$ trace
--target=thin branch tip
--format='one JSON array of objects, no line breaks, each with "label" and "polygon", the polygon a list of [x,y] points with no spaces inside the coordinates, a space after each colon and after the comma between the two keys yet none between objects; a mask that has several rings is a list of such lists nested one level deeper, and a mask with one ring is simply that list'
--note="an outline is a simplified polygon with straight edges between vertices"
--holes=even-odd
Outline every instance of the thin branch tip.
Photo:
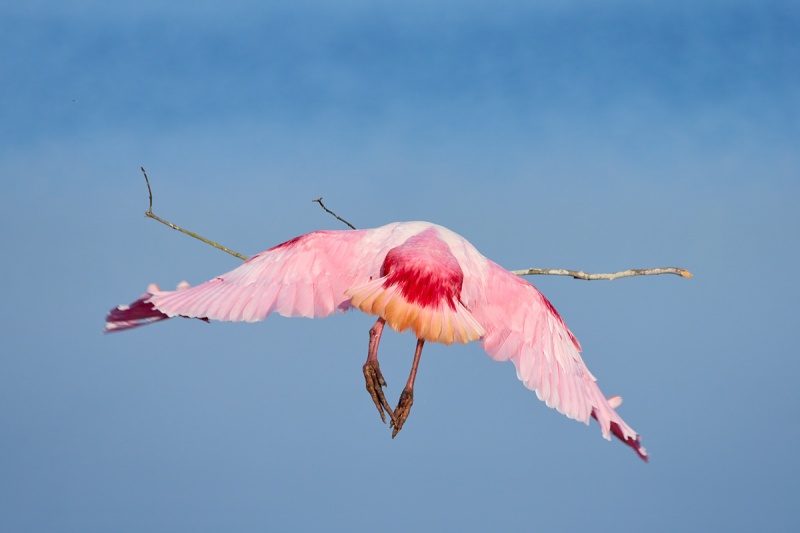
[{"label": "thin branch tip", "polygon": [[184,229],[155,215],[152,210],[153,198],[151,187],[144,167],[140,167],[146,181],[149,197],[149,210],[145,214],[146,217],[151,218],[175,230],[183,233],[199,240],[240,259],[246,261],[248,257],[225,247],[214,241],[205,238],[193,232]]},{"label": "thin branch tip", "polygon": [[143,166],[140,169],[144,176],[148,190],[149,200],[149,210],[144,215],[152,217],[153,213],[152,211],[153,201],[153,197],[150,183],[146,172]]},{"label": "thin branch tip", "polygon": [[339,216],[335,213],[326,207],[322,201],[322,197],[312,200],[312,202],[318,203],[324,211],[325,211],[354,230],[357,228],[346,220]]}]

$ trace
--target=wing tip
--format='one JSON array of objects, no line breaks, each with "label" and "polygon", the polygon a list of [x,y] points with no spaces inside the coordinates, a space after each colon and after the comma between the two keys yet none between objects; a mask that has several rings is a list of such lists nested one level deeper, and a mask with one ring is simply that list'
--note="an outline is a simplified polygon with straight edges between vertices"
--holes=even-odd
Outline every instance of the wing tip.
[{"label": "wing tip", "polygon": [[641,444],[641,436],[635,433],[631,436],[625,436],[621,428],[617,422],[612,421],[610,429],[615,436],[625,444],[633,449],[644,462],[649,462],[649,455],[646,449]]},{"label": "wing tip", "polygon": [[149,300],[156,291],[160,290],[156,284],[150,284],[146,292],[135,301],[128,305],[120,305],[110,310],[106,317],[106,322],[103,331],[105,333],[111,333],[123,331],[152,323],[169,318],[167,315],[157,310]]},{"label": "wing tip", "polygon": [[[144,294],[140,298],[128,305],[120,305],[109,311],[106,317],[106,322],[103,329],[103,333],[115,333],[135,328],[182,315],[166,313],[156,308],[152,300],[154,295],[170,293],[174,291],[162,292],[157,284],[151,283]],[[185,280],[177,285],[175,293],[184,290],[190,286]],[[202,320],[208,322],[208,318],[196,317]]]},{"label": "wing tip", "polygon": [[[633,449],[643,461],[649,462],[649,455],[646,449],[641,444],[641,436],[625,423],[614,410],[617,407],[623,402],[621,396],[613,396],[607,399],[608,404],[611,408],[610,413],[605,413],[605,416],[598,416],[598,407],[592,408],[591,417],[599,422],[604,438],[610,441],[611,433],[623,443]],[[608,415],[613,414],[613,417]]]}]

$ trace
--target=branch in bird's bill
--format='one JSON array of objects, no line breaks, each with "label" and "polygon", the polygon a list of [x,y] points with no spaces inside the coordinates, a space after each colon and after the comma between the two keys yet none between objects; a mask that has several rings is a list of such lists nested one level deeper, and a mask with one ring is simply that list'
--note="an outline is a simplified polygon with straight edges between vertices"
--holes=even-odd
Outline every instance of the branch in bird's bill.
[{"label": "branch in bird's bill", "polygon": [[[536,275],[551,275],[570,276],[575,279],[588,280],[613,280],[627,277],[668,274],[672,274],[687,278],[693,278],[692,274],[686,269],[674,267],[660,267],[662,268],[639,269],[632,269],[611,273],[587,273],[581,270],[580,271],[561,269],[542,269],[532,268],[520,270],[512,270],[511,272],[519,276]],[[149,196],[149,208],[145,215],[177,231],[181,232],[240,259],[246,261],[248,257],[232,250],[216,242],[184,229],[155,215],[153,211],[153,196],[148,177],[143,166],[141,170],[145,178]],[[311,201],[319,204],[323,210],[355,231],[355,226],[325,206],[321,197]]]}]

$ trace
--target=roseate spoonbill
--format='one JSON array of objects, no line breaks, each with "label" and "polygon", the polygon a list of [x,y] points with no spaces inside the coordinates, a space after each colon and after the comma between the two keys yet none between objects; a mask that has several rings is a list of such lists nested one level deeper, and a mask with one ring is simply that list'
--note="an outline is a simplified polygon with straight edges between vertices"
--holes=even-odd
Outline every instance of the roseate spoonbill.
[{"label": "roseate spoonbill", "polygon": [[[366,230],[317,231],[293,239],[258,254],[230,272],[191,288],[184,282],[174,291],[162,291],[154,284],[133,305],[115,307],[107,316],[106,332],[119,331],[177,316],[222,321],[261,321],[274,311],[284,316],[322,317],[354,307],[379,318],[369,332],[368,354],[363,370],[367,389],[383,421],[388,413],[394,437],[403,428],[413,403],[414,381],[425,341],[453,344],[482,340],[484,350],[496,361],[512,360],[520,380],[550,407],[588,425],[590,416],[596,419],[606,440],[613,434],[635,450],[644,461],[648,458],[638,434],[615,412],[622,398],[605,398],[579,354],[581,347],[551,304],[534,286],[482,256],[466,239],[443,227],[425,222],[404,222]],[[399,332],[411,329],[418,338],[411,371],[396,408],[392,411],[383,393],[385,383],[378,361],[378,347],[385,325]]]}]

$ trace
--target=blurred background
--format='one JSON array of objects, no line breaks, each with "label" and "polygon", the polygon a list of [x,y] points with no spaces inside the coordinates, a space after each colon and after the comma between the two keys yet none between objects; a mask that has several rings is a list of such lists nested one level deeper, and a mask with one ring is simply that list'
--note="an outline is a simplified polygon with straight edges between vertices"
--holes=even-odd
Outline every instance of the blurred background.
[{"label": "blurred background", "polygon": [[[799,460],[791,449],[799,434],[798,261],[800,166],[800,7],[789,1],[546,2],[216,2],[33,1],[0,6],[0,175],[3,296],[0,347],[0,531],[428,531],[441,530],[790,531],[800,527],[797,506]],[[452,228],[505,268],[567,268],[598,272],[661,266],[687,267],[695,279],[666,276],[590,282],[542,276],[528,278],[551,300],[584,347],[584,358],[605,393],[626,398],[619,412],[641,435],[652,461],[645,465],[624,444],[604,441],[595,422],[588,428],[549,409],[519,383],[512,364],[493,362],[479,346],[425,346],[410,420],[394,441],[367,396],[361,372],[372,318],[353,312],[322,320],[272,318],[256,325],[174,320],[114,336],[101,334],[105,312],[140,295],[151,281],[169,289],[183,279],[195,284],[238,266],[238,260],[143,217],[148,199],[140,165],[150,174],[156,214],[248,255],[315,229],[345,229],[310,200],[322,197],[327,206],[362,229],[398,220],[429,220]],[[413,355],[414,337],[386,333],[380,355],[392,403],[402,390]]]}]

